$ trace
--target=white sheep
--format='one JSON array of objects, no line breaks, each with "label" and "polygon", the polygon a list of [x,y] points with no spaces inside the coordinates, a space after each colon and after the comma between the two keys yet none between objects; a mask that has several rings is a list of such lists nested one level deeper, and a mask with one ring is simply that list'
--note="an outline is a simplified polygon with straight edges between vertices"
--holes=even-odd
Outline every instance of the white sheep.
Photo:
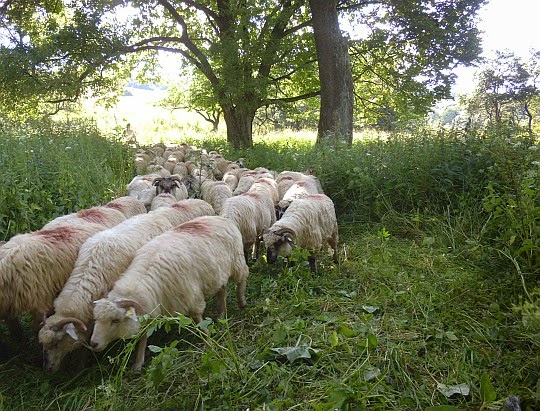
[{"label": "white sheep", "polygon": [[98,233],[88,239],[81,247],[72,272],[64,287],[54,302],[54,314],[47,318],[39,333],[39,341],[43,347],[45,371],[55,372],[67,354],[83,345],[89,338],[92,331],[93,319],[93,301],[106,295],[120,275],[127,269],[137,250],[150,240],[175,226],[200,216],[215,214],[209,204],[201,200],[192,199],[177,202],[172,206],[133,217],[110,229]]},{"label": "white sheep", "polygon": [[276,180],[270,177],[259,177],[253,184],[250,188],[248,192],[263,192],[269,195],[274,203],[274,205],[277,205],[279,198]]},{"label": "white sheep", "polygon": [[129,196],[123,196],[112,200],[105,204],[104,207],[115,209],[119,211],[127,218],[132,217],[136,215],[146,213],[146,209],[144,203],[139,200]]},{"label": "white sheep", "polygon": [[[314,176],[307,175],[301,179],[296,181],[291,185],[283,196],[277,204],[277,218],[280,219],[293,200],[301,198],[314,194],[324,194],[320,185]],[[285,180],[281,180],[281,184]]]},{"label": "white sheep", "polygon": [[[153,239],[138,250],[130,266],[115,284],[107,297],[96,302],[93,310],[95,324],[90,344],[95,351],[103,351],[112,340],[133,336],[142,328],[137,316],[145,314],[155,317],[163,314],[171,315],[177,312],[192,317],[196,323],[201,322],[206,304],[205,299],[217,294],[217,309],[219,316],[224,312],[227,289],[227,283],[231,280],[237,284],[237,300],[240,307],[244,307],[246,303],[245,296],[248,268],[243,258],[241,234],[233,223],[226,219],[218,216],[197,218],[172,229]],[[139,342],[135,362],[133,368],[138,371],[143,365],[147,336],[143,336]]]},{"label": "white sheep", "polygon": [[243,239],[245,260],[248,261],[250,250],[253,259],[256,259],[258,255],[258,246],[264,230],[269,228],[276,221],[275,208],[273,200],[269,194],[262,192],[248,192],[241,195],[228,198],[225,202],[221,210],[220,215],[234,222],[240,230]]},{"label": "white sheep", "polygon": [[161,193],[153,198],[151,203],[150,210],[151,211],[157,210],[157,209],[170,207],[170,206],[178,201],[172,194],[168,193]]},{"label": "white sheep", "polygon": [[320,251],[327,242],[333,250],[333,260],[337,265],[338,259],[338,228],[334,205],[331,199],[323,194],[314,194],[293,201],[280,220],[276,221],[263,235],[264,244],[267,250],[267,259],[268,263],[274,263],[278,256],[288,256],[296,245],[310,251],[309,262],[311,271],[316,271],[315,260],[315,253]]},{"label": "white sheep", "polygon": [[234,172],[228,171],[223,175],[222,180],[225,183],[230,187],[231,191],[234,191],[238,185],[238,178]]},{"label": "white sheep", "polygon": [[203,200],[211,204],[217,214],[221,211],[226,200],[232,196],[232,191],[228,185],[221,181],[205,180],[201,186],[201,195]]},{"label": "white sheep", "polygon": [[154,180],[153,184],[156,188],[156,195],[163,193],[168,193],[173,195],[179,201],[188,198],[188,191],[186,187],[182,182],[182,177],[178,175],[173,175],[169,177],[159,177]]},{"label": "white sheep", "polygon": [[101,230],[113,227],[126,219],[126,216],[120,211],[113,207],[98,206],[87,209],[84,209],[70,214],[58,217],[44,225],[43,229],[51,229],[59,227],[92,225]]},{"label": "white sheep", "polygon": [[84,224],[58,226],[54,228],[40,230],[30,233],[16,235],[0,248],[0,318],[7,320],[10,331],[16,335],[21,333],[18,317],[23,314],[30,313],[34,321],[34,325],[38,324],[42,317],[52,310],[54,300],[63,287],[73,269],[81,245],[90,237],[105,227],[98,224],[88,223]]},{"label": "white sheep", "polygon": [[150,207],[152,199],[156,195],[156,191],[153,185],[154,179],[163,177],[159,174],[154,173],[139,176],[135,176],[131,181],[126,187],[128,192],[128,196],[136,198],[143,202],[146,207]]}]

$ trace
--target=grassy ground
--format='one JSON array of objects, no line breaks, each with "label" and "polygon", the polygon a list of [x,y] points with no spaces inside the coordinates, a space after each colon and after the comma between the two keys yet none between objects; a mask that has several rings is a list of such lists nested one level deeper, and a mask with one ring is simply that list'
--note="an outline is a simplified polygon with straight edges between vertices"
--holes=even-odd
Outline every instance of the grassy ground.
[{"label": "grassy ground", "polygon": [[[62,371],[49,376],[40,369],[41,352],[27,323],[28,342],[11,341],[5,329],[0,327],[0,410],[317,410],[451,410],[462,409],[499,410],[509,395],[519,396],[523,411],[540,409],[540,328],[534,322],[540,311],[535,304],[534,291],[538,284],[538,234],[534,234],[540,218],[536,179],[540,175],[531,159],[531,143],[525,146],[487,141],[419,136],[411,138],[380,139],[340,151],[314,152],[308,144],[288,138],[282,143],[259,142],[247,153],[228,152],[222,140],[207,140],[208,149],[221,148],[228,158],[242,154],[251,166],[264,165],[279,170],[284,168],[302,170],[312,164],[339,212],[340,230],[339,265],[335,267],[327,254],[320,256],[317,275],[309,272],[304,251],[299,250],[291,258],[295,265],[267,265],[263,257],[251,265],[248,286],[248,308],[238,309],[231,289],[226,320],[211,322],[207,338],[184,317],[174,316],[147,322],[144,332],[152,332],[145,368],[138,374],[129,369],[136,339],[116,343],[106,352],[93,357],[90,366],[79,374],[71,372],[69,358]],[[99,180],[111,182],[99,194],[100,200],[118,192],[133,171],[125,164],[115,173],[117,142],[98,140],[79,153],[86,159],[93,158],[102,168],[80,166],[79,179],[68,178],[68,158],[52,143],[51,160],[58,159],[58,171],[48,161],[43,164],[51,178],[35,186],[36,198],[49,198],[56,205],[58,192],[80,193],[78,207],[91,206],[98,198],[84,196],[99,169]],[[27,191],[14,209],[3,203],[3,231],[16,225],[20,231],[52,216],[58,209],[27,207],[38,202]],[[11,151],[11,156],[27,158],[30,141],[45,150],[54,130],[43,139],[25,141],[24,149]],[[35,169],[21,166],[9,175],[27,179]],[[206,312],[211,318],[215,312],[212,299]],[[520,202],[511,202],[519,192]],[[23,219],[18,210],[27,210]]]}]

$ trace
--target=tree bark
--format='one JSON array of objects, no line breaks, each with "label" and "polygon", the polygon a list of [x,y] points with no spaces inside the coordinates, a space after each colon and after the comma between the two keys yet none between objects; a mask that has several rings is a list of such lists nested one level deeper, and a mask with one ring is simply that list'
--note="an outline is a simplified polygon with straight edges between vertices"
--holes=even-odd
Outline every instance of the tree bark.
[{"label": "tree bark", "polygon": [[235,149],[243,149],[252,147],[253,143],[252,134],[252,126],[256,111],[257,110],[230,106],[222,106],[224,118],[227,127],[227,141],[232,144]]},{"label": "tree bark", "polygon": [[320,115],[318,129],[317,144],[346,142],[350,147],[353,137],[353,107],[354,103],[353,84],[347,40],[343,37],[340,29],[337,10],[337,0],[309,0],[311,11],[315,43],[317,52],[321,93]]}]

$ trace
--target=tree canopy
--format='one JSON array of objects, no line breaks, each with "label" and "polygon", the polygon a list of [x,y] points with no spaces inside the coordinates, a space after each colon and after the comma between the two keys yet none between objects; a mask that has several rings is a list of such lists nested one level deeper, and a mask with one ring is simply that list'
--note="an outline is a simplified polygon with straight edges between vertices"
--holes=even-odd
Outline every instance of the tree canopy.
[{"label": "tree canopy", "polygon": [[[155,75],[158,51],[182,55],[186,64],[197,70],[199,81],[193,83],[205,86],[203,103],[219,107],[226,121],[228,141],[239,148],[252,145],[252,124],[257,110],[276,104],[285,104],[321,95],[318,64],[337,57],[327,54],[317,56],[311,8],[307,0],[194,0],[114,1],[96,0],[76,1],[44,0],[36,2],[7,0],[0,4],[0,78],[1,108],[4,113],[23,115],[57,111],[65,103],[89,94],[102,95],[119,91],[135,66],[150,77]],[[393,111],[404,118],[424,113],[435,100],[448,96],[453,79],[450,69],[459,64],[471,64],[481,51],[475,21],[476,13],[485,0],[383,0],[363,1],[341,0],[333,1],[350,53],[357,123],[372,124],[381,116]]]}]

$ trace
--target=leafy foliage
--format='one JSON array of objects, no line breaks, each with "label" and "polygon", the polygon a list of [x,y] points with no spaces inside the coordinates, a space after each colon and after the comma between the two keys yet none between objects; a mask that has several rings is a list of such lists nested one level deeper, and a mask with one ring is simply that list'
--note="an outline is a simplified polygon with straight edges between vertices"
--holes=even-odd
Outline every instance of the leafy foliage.
[{"label": "leafy foliage", "polygon": [[[6,240],[15,234],[37,230],[54,217],[102,203],[125,194],[125,186],[132,177],[132,171],[129,154],[121,143],[101,137],[91,122],[63,124],[43,122],[15,128],[5,123],[0,130],[0,196],[3,200],[0,204],[0,229],[2,240]],[[110,184],[104,185],[104,180]]]}]

